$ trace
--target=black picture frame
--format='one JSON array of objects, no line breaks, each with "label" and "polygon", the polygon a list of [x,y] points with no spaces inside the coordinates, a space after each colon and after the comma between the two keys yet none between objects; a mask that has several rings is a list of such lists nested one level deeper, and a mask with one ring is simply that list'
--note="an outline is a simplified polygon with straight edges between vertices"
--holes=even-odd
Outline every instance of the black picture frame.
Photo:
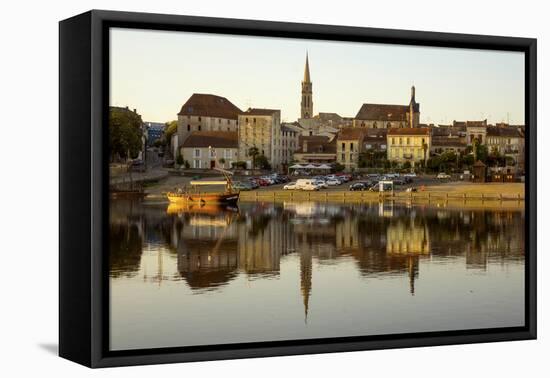
[{"label": "black picture frame", "polygon": [[[60,356],[89,367],[101,367],[289,355],[395,348],[534,339],[536,335],[536,107],[537,82],[536,69],[537,55],[536,39],[335,26],[122,12],[94,10],[59,22],[59,115],[60,119],[59,160],[60,184],[59,203],[59,352]],[[108,228],[108,183],[107,132],[109,75],[108,64],[108,31],[110,27],[199,32],[273,37],[384,43],[392,44],[516,51],[525,52],[526,191],[525,216],[526,316],[525,327],[401,334],[377,336],[350,337],[173,348],[149,349],[114,352],[107,350],[108,312],[107,238]]]}]

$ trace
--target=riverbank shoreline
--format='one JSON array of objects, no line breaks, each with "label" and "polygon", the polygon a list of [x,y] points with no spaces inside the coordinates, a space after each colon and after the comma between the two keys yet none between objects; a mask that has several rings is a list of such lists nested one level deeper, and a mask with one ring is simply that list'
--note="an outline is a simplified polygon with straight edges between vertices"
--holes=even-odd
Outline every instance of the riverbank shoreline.
[{"label": "riverbank shoreline", "polygon": [[[384,193],[361,191],[350,191],[349,187],[353,182],[313,192],[290,190],[283,190],[283,184],[260,188],[250,191],[241,191],[239,202],[278,202],[282,201],[303,202],[341,202],[367,203],[378,202],[382,203],[391,202],[396,202],[436,206],[470,207],[483,208],[512,208],[516,209],[525,207],[525,185],[521,183],[475,183],[459,181],[453,182],[421,182],[413,183],[413,187],[417,188],[417,192],[405,192],[404,187],[397,187],[393,193]],[[167,203],[166,192],[173,190],[177,187],[183,187],[188,185],[191,178],[169,176],[147,186],[145,200],[149,202]]]}]

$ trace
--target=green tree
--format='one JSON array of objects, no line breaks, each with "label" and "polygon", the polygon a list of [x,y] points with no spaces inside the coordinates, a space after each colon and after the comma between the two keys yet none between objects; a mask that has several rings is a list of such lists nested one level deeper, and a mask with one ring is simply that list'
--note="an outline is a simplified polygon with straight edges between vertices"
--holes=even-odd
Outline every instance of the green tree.
[{"label": "green tree", "polygon": [[111,161],[118,159],[136,158],[143,147],[142,140],[143,133],[142,130],[143,122],[140,115],[128,109],[115,107],[111,107],[109,111],[109,144]]},{"label": "green tree", "polygon": [[487,159],[489,155],[487,146],[485,145],[479,144],[479,142],[478,141],[477,145],[474,150],[475,152],[475,161],[479,160],[483,162],[483,163],[487,163]]},{"label": "green tree", "polygon": [[256,166],[256,164],[258,168],[266,170],[271,169],[270,163],[269,162],[266,156],[262,154],[255,157],[255,158],[253,161],[253,166]]},{"label": "green tree", "polygon": [[170,141],[172,137],[177,131],[177,122],[178,121],[175,120],[168,122],[165,123],[164,134],[165,143],[167,144],[171,142]]},{"label": "green tree", "polygon": [[344,165],[341,164],[337,162],[332,165],[332,170],[335,172],[340,172],[344,170],[345,169]]},{"label": "green tree", "polygon": [[176,163],[179,167],[180,166],[184,165],[184,159],[182,155],[180,154],[179,153],[176,159]]},{"label": "green tree", "polygon": [[259,150],[257,147],[253,146],[254,147],[250,147],[248,151],[248,156],[252,157],[252,168],[255,169],[256,167],[256,159],[259,154]]}]

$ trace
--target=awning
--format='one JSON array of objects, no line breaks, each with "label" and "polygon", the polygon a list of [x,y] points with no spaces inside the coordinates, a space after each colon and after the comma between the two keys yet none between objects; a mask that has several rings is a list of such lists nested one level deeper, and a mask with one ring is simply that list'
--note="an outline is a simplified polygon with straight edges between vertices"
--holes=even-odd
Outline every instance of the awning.
[{"label": "awning", "polygon": [[297,164],[291,166],[288,168],[293,169],[302,169],[306,167],[305,165]]}]

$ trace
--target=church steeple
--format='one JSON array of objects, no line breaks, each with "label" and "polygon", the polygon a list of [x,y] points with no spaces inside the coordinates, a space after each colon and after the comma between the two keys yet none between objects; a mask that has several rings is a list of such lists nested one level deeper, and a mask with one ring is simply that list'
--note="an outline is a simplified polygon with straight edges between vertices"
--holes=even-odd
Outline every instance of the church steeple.
[{"label": "church steeple", "polygon": [[304,77],[303,82],[309,83],[310,81],[310,76],[309,65],[308,58],[308,54],[306,51],[306,61],[305,66]]},{"label": "church steeple", "polygon": [[304,77],[302,82],[301,99],[301,118],[311,118],[313,115],[312,87],[312,82],[311,84],[309,65],[308,54],[306,51],[306,60],[305,64]]},{"label": "church steeple", "polygon": [[419,112],[419,106],[415,99],[415,88],[414,84],[411,88],[411,97],[409,105],[408,119],[409,123],[409,127],[418,127],[419,119],[418,110]]}]

